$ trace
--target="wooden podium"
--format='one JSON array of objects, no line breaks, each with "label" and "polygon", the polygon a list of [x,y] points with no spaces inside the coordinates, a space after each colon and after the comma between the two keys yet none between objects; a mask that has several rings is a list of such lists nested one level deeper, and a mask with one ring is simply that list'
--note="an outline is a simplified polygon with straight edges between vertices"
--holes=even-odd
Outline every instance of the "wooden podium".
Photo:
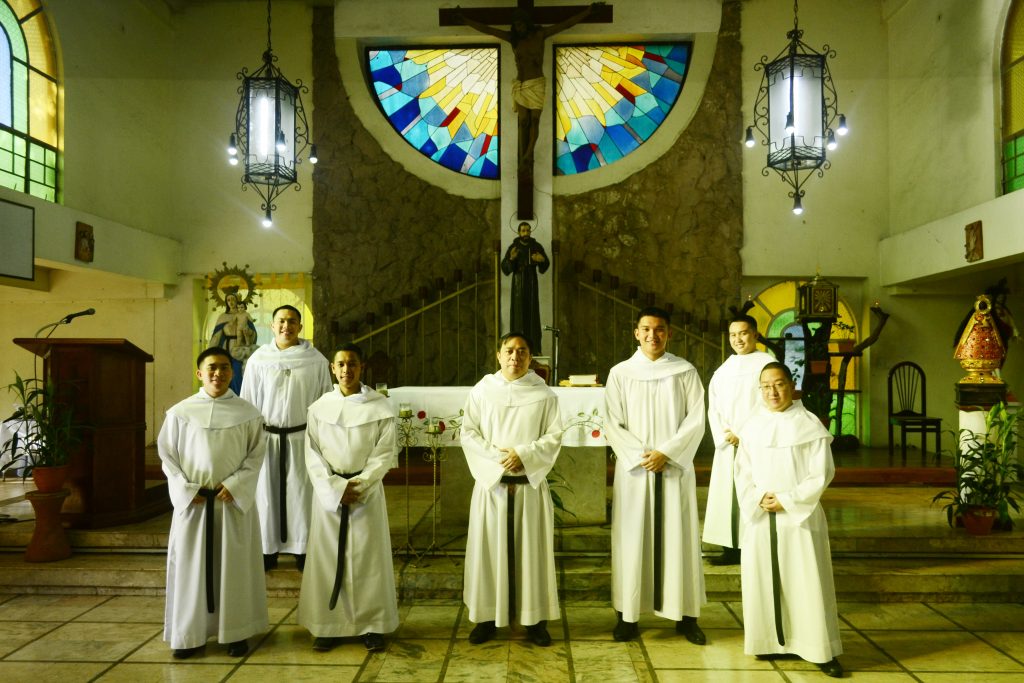
[{"label": "wooden podium", "polygon": [[147,490],[145,475],[145,365],[154,358],[125,339],[17,338],[13,342],[44,359],[43,377],[54,380],[61,399],[72,406],[74,423],[82,426],[80,444],[70,458],[68,484],[70,495],[63,505],[62,517],[72,528],[100,528],[138,521],[170,509],[165,485]]}]

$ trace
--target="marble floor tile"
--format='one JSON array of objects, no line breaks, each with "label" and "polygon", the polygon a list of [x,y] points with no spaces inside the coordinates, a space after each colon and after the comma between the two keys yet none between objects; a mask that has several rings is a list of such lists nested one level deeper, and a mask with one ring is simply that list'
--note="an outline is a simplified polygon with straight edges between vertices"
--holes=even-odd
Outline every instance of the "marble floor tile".
[{"label": "marble floor tile", "polygon": [[428,606],[414,605],[404,609],[402,616],[402,623],[395,635],[403,639],[440,638],[447,639],[451,638],[456,626],[461,608],[457,605],[436,605]]},{"label": "marble floor tile", "polygon": [[743,631],[736,629],[705,629],[708,641],[706,645],[700,646],[692,644],[673,630],[650,631],[643,634],[643,643],[654,669],[713,669],[766,670],[772,668],[769,662],[757,660],[754,656],[745,655],[743,651]]},{"label": "marble floor tile", "polygon": [[508,669],[509,665],[507,661],[480,661],[453,659],[449,662],[445,671],[443,680],[447,683],[478,683],[482,681],[507,681],[509,674]]},{"label": "marble floor tile", "polygon": [[[919,680],[912,675],[904,672],[867,672],[865,673],[847,673],[846,677],[854,680],[858,683],[913,683]],[[792,683],[824,683],[832,680],[819,671],[820,670],[785,671],[786,680]],[[966,683],[961,679],[960,683]]]},{"label": "marble floor tile", "polygon": [[268,665],[251,665],[247,664],[238,668],[227,680],[233,683],[243,683],[247,682],[258,683],[278,682],[299,683],[316,683],[327,681],[334,683],[350,683],[355,680],[359,672],[359,667],[351,666],[319,666],[274,664]]},{"label": "marble floor tile", "polygon": [[1004,632],[985,631],[976,633],[977,636],[1005,654],[1019,661],[1024,661],[1024,633],[1018,631]]},{"label": "marble floor tile", "polygon": [[869,631],[864,634],[878,646],[911,672],[960,672],[974,674],[981,672],[1013,672],[1024,677],[1024,666],[1008,657],[970,633],[959,631],[948,632],[906,631]]},{"label": "marble floor tile", "polygon": [[109,663],[59,662],[18,662],[2,661],[0,665],[0,680],[12,682],[33,681],[40,683],[56,682],[65,683],[85,683],[92,680],[111,665]]},{"label": "marble floor tile", "polygon": [[270,624],[296,624],[295,615],[298,601],[297,597],[273,597],[268,599],[268,615]]},{"label": "marble floor tile", "polygon": [[763,671],[733,670],[722,670],[698,671],[686,669],[679,670],[665,669],[658,669],[657,674],[658,683],[722,683],[726,681],[730,683],[783,683],[786,679],[778,672],[773,670]]},{"label": "marble floor tile", "polygon": [[7,661],[118,661],[153,637],[161,628],[150,624],[101,624],[72,622],[52,631],[5,657]]},{"label": "marble floor tile", "polygon": [[569,624],[571,639],[576,640],[595,640],[608,641],[612,640],[612,631],[616,622],[614,611],[607,607],[581,606],[566,606],[562,609]]},{"label": "marble floor tile", "polygon": [[165,598],[160,596],[115,596],[77,616],[74,621],[85,622],[155,623],[162,624],[164,619]]},{"label": "marble floor tile", "polygon": [[21,595],[0,604],[0,621],[53,621],[57,620],[66,621],[72,619],[106,601],[110,600],[110,596],[82,595]]},{"label": "marble floor tile", "polygon": [[423,681],[438,680],[445,660],[449,645],[449,641],[427,639],[413,640],[400,640],[393,641],[383,656],[384,658],[375,680],[399,683],[407,682],[416,683]]},{"label": "marble floor tile", "polygon": [[233,664],[208,664],[190,663],[188,665],[178,664],[138,663],[121,663],[108,670],[97,680],[106,683],[138,683],[142,681],[161,681],[165,683],[205,683],[225,680],[234,668]]},{"label": "marble floor tile", "polygon": [[949,619],[922,603],[840,603],[839,608],[840,617],[854,627],[863,630],[893,629],[898,630],[949,630],[956,627]]},{"label": "marble floor tile", "polygon": [[638,680],[633,659],[630,652],[629,644],[609,640],[609,642],[574,641],[571,645],[570,652],[577,683],[617,683],[624,680],[634,683]]},{"label": "marble floor tile", "polygon": [[345,665],[358,666],[362,665],[368,654],[361,640],[357,638],[346,638],[338,645],[328,652],[317,652],[312,649],[313,638],[305,628],[289,625],[282,625],[275,628],[258,643],[258,647],[249,653],[246,663],[255,664],[274,664]]},{"label": "marble floor tile", "polygon": [[570,680],[569,669],[568,652],[564,642],[555,641],[548,647],[539,647],[528,641],[510,643],[508,662],[509,680],[514,681],[533,682]]},{"label": "marble floor tile", "polygon": [[899,671],[900,667],[893,659],[870,642],[859,633],[851,631],[841,633],[843,652],[839,657],[842,666],[848,671],[860,673],[873,672],[892,672]]},{"label": "marble floor tile", "polygon": [[[918,679],[923,683],[964,683],[965,678],[963,674],[955,673],[918,673]],[[1020,674],[1012,673],[986,673],[984,679],[985,683],[1019,683],[1024,679]]]},{"label": "marble floor tile", "polygon": [[987,604],[983,610],[978,609],[977,603],[930,603],[929,606],[962,627],[974,631],[1024,631],[1024,605],[1018,604]]},{"label": "marble floor tile", "polygon": [[43,636],[47,633],[60,627],[63,622],[0,622],[0,658]]}]

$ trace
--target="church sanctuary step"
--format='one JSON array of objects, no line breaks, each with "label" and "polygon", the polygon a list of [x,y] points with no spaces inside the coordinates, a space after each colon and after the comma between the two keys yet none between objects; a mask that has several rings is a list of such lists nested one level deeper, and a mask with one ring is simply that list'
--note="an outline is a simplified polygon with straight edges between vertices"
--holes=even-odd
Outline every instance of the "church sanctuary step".
[{"label": "church sanctuary step", "polygon": [[[840,487],[828,489],[822,501],[830,524],[831,545],[838,596],[842,601],[968,601],[1001,602],[1024,601],[1024,532],[1019,521],[1017,530],[980,537],[969,536],[961,529],[948,529],[942,509],[929,501],[938,489],[928,486]],[[68,531],[74,555],[58,562],[34,564],[24,562],[23,553],[34,527],[24,501],[14,495],[0,502],[0,512],[27,521],[0,523],[0,592],[141,595],[163,594],[165,578],[166,548],[170,519],[166,514],[145,522],[106,529]],[[559,583],[565,600],[608,602],[610,593],[610,525],[559,528],[556,537]],[[395,556],[395,571],[401,600],[439,599],[460,600],[462,591],[464,529],[447,528],[442,519],[435,538],[447,554],[418,558]],[[708,600],[738,600],[740,596],[739,567],[715,567],[705,562],[705,577]],[[268,592],[274,596],[297,596],[301,577],[286,554],[267,578]],[[413,516],[413,545],[422,549],[431,537],[430,486],[411,493],[420,504]],[[400,547],[406,542],[404,490],[388,490],[393,546]],[[703,511],[706,489],[699,488],[698,507]],[[707,558],[719,553],[715,546],[704,548]]]}]

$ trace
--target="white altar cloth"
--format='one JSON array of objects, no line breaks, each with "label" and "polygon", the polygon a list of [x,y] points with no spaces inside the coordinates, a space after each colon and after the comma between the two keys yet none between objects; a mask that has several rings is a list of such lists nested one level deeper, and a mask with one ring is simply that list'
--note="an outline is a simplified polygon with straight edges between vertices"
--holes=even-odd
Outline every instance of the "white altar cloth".
[{"label": "white altar cloth", "polygon": [[[435,418],[444,424],[440,446],[445,447],[460,447],[461,417],[471,386],[404,386],[392,388],[388,391],[391,404],[397,414],[402,403],[408,403],[412,412],[411,420],[415,442],[409,445],[428,446],[426,428],[431,418]],[[602,447],[606,445],[604,433],[604,387],[552,387],[558,399],[564,429],[562,445],[568,447]]]}]

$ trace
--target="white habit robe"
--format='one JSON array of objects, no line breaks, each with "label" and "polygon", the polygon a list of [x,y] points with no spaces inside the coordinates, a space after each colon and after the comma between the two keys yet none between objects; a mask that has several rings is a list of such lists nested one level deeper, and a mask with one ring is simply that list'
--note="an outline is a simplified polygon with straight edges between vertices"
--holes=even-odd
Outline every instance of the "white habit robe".
[{"label": "white habit robe", "polygon": [[[741,578],[746,654],[793,653],[810,662],[823,663],[842,653],[826,519],[819,501],[835,472],[830,446],[832,437],[817,418],[797,401],[782,413],[760,408],[743,427],[734,471],[741,510],[746,520],[741,563]],[[785,511],[776,513],[778,560],[781,585],[781,613],[785,645],[780,644],[776,633],[773,595],[769,513],[758,507],[764,493],[774,492]]]},{"label": "white habit robe", "polygon": [[726,441],[725,434],[727,430],[737,435],[748,417],[761,405],[759,382],[760,373],[766,364],[776,359],[769,354],[758,350],[744,355],[732,355],[716,370],[708,385],[708,423],[715,449],[704,520],[703,542],[731,548],[740,548],[743,530],[742,515],[734,513],[733,505],[734,495],[733,467],[736,447]]},{"label": "white habit robe", "polygon": [[[529,483],[516,485],[514,505],[516,620],[525,626],[560,618],[553,548],[554,511],[546,476],[554,465],[560,450],[562,430],[558,402],[554,393],[536,373],[531,370],[517,380],[509,382],[498,372],[483,377],[470,392],[464,412],[461,435],[462,447],[475,482],[471,501],[464,576],[464,599],[472,622],[494,621],[498,628],[511,622],[509,611],[507,533],[508,485],[499,483],[503,475],[528,477]],[[521,459],[524,470],[506,473],[500,462],[506,457],[499,448],[513,448]]]},{"label": "white habit robe", "polygon": [[[667,352],[656,361],[651,361],[638,349],[631,358],[614,366],[609,373],[606,390],[606,436],[616,455],[613,495],[612,526],[612,602],[625,621],[637,622],[642,613],[653,611],[656,615],[679,622],[684,616],[698,617],[701,605],[706,604],[693,459],[704,432],[704,391],[696,369],[688,361]],[[662,608],[654,612],[654,504],[655,474],[641,467],[642,455],[649,450],[659,450],[670,459],[663,473],[663,505]]]},{"label": "white habit robe", "polygon": [[[396,428],[393,411],[383,395],[362,384],[360,392],[346,397],[337,389],[317,400],[309,409],[306,436],[305,460],[314,491],[308,554],[302,580],[296,621],[315,637],[342,637],[394,632],[399,623],[389,526],[382,478],[397,462]],[[343,576],[337,603],[332,611],[329,606],[336,575],[342,497],[349,479],[338,475],[357,473],[359,501],[350,505]]]},{"label": "white habit robe", "polygon": [[[168,544],[164,638],[174,650],[203,646],[211,635],[221,643],[233,643],[264,631],[268,625],[267,599],[259,535],[259,520],[254,507],[256,482],[265,451],[263,421],[257,409],[230,390],[215,400],[203,390],[172,407],[167,413],[156,444],[167,481],[173,512]],[[215,612],[208,614],[206,598],[206,551],[205,547],[206,503],[192,503],[201,488],[213,489],[221,483],[235,499],[230,503],[214,501],[213,578]]]},{"label": "white habit robe", "polygon": [[[297,344],[281,351],[273,341],[259,348],[248,360],[240,395],[258,408],[268,427],[293,427],[305,424],[309,405],[333,388],[327,359],[305,339]],[[264,554],[286,553],[304,554],[306,550],[312,493],[304,458],[305,433],[300,430],[282,437],[276,434],[268,434],[266,458],[260,473],[257,491],[257,507],[260,519]],[[287,542],[281,542],[279,493],[281,438],[287,439],[288,446],[286,491],[287,505]]]}]

